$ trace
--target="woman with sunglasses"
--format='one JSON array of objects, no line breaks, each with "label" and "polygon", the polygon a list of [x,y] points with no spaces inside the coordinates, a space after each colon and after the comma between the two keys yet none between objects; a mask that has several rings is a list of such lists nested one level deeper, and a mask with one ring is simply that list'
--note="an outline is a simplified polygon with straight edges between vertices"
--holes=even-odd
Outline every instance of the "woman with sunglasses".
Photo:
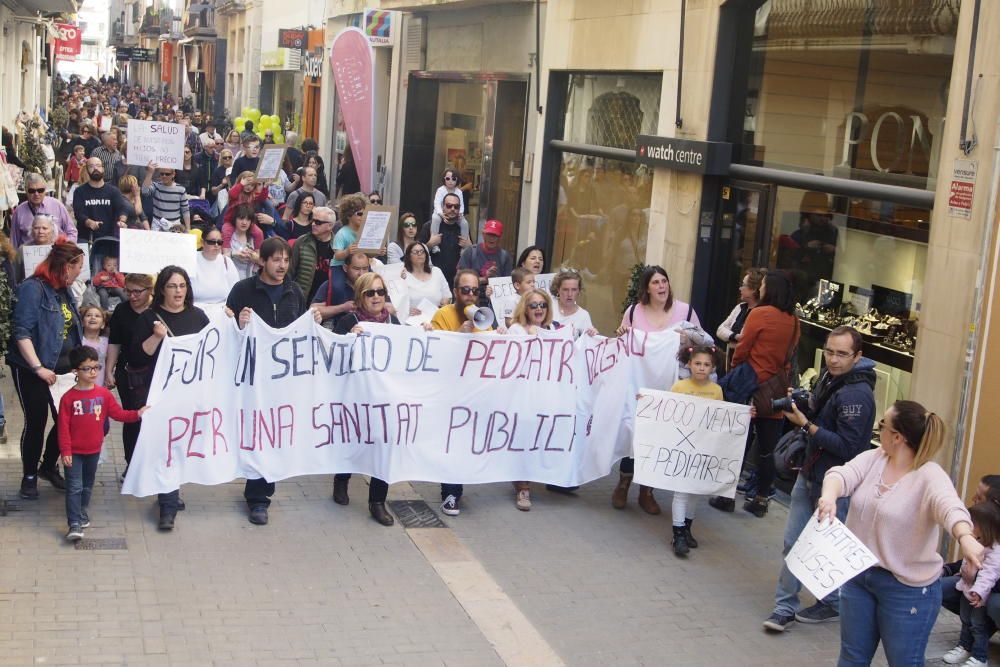
[{"label": "woman with sunglasses", "polygon": [[[524,293],[514,310],[510,326],[506,331],[506,335],[538,336],[541,331],[553,331],[560,328],[559,324],[553,321],[553,306],[551,298],[546,292],[540,289],[530,289]],[[530,511],[532,505],[530,497],[530,483],[526,481],[514,481],[513,484],[516,492],[515,503],[518,510],[525,511]]]},{"label": "woman with sunglasses", "polygon": [[[335,333],[345,335],[350,333],[359,335],[365,333],[365,325],[369,323],[400,324],[399,320],[386,309],[386,300],[387,292],[383,279],[376,273],[362,274],[354,283],[354,298],[355,310],[340,318],[334,328]],[[385,506],[388,489],[388,483],[373,476],[370,481],[368,499],[369,511],[373,519],[384,526],[393,526],[394,519]],[[333,496],[336,503],[342,505],[349,504],[348,487],[351,473],[335,474]]]},{"label": "woman with sunglasses", "polygon": [[[109,332],[105,371],[105,386],[111,390],[117,386],[122,405],[126,409],[137,409],[143,404],[136,395],[128,380],[126,359],[122,352],[123,347],[127,349],[131,342],[135,325],[139,317],[152,303],[153,278],[145,274],[133,273],[125,276],[126,302],[119,305],[113,312],[109,321]],[[122,425],[122,436],[126,465],[130,462],[135,448],[139,433],[139,423]]]},{"label": "woman with sunglasses", "polygon": [[14,385],[24,416],[24,424],[20,441],[23,472],[19,496],[26,499],[38,499],[37,477],[48,480],[56,489],[65,489],[65,483],[57,467],[59,454],[58,437],[54,426],[45,439],[47,416],[50,411],[55,421],[56,410],[50,390],[58,375],[70,372],[69,351],[83,342],[83,327],[70,289],[82,270],[85,258],[83,250],[61,236],[54,244],[47,258],[40,263],[32,275],[18,286],[12,321],[12,343],[6,359],[12,370]]},{"label": "woman with sunglasses", "polygon": [[415,214],[408,212],[404,212],[400,217],[400,222],[397,231],[397,239],[388,244],[387,253],[387,264],[401,263],[404,258],[404,249],[416,240],[419,226]]},{"label": "woman with sunglasses", "polygon": [[310,193],[302,192],[297,198],[294,206],[292,210],[292,216],[288,223],[288,230],[289,240],[294,239],[309,234],[312,227],[312,216],[315,205],[315,197]]},{"label": "woman with sunglasses", "polygon": [[202,249],[197,253],[196,270],[192,277],[192,290],[196,297],[195,305],[203,309],[221,306],[225,304],[231,289],[240,279],[240,274],[234,261],[223,254],[223,240],[221,231],[212,225],[204,234]]},{"label": "woman with sunglasses", "polygon": [[419,241],[410,243],[407,247],[404,258],[404,279],[410,306],[409,316],[421,315],[421,311],[416,307],[425,299],[435,304],[435,308],[451,303],[452,294],[447,281],[440,269],[431,265],[429,250],[425,244]]}]

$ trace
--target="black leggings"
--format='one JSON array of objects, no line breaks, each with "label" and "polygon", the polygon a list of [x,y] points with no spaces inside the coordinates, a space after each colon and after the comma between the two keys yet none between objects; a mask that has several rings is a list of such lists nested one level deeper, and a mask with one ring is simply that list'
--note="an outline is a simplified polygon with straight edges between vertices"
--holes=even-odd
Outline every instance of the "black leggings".
[{"label": "black leggings", "polygon": [[772,490],[775,477],[775,467],[773,455],[775,447],[782,434],[784,422],[781,418],[775,419],[755,418],[751,423],[756,433],[757,441],[757,495],[767,497]]},{"label": "black leggings", "polygon": [[621,460],[620,465],[620,473],[630,475],[634,473],[634,457],[626,457]]},{"label": "black leggings", "polygon": [[[127,376],[123,373],[115,374],[115,380],[121,402],[122,408],[130,410],[136,410],[144,406],[143,397],[139,396],[129,388]],[[141,421],[122,423],[122,438],[126,463],[130,463],[135,449],[141,426]]]},{"label": "black leggings", "polygon": [[[36,373],[28,369],[11,365],[13,381],[24,417],[24,424],[20,441],[23,475],[27,477],[34,477],[40,470],[55,471],[59,456],[59,451],[56,418],[56,409],[47,383],[38,377]],[[45,430],[49,412],[52,416],[53,424],[46,439]],[[43,454],[43,438],[45,446]]]}]

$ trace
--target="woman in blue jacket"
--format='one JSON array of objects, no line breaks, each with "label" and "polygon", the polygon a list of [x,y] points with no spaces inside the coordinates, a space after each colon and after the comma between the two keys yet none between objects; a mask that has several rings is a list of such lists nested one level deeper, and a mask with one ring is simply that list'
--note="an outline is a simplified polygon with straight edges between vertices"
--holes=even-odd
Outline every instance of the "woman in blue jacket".
[{"label": "woman in blue jacket", "polygon": [[[83,269],[84,251],[75,244],[62,237],[54,244],[49,255],[17,289],[12,328],[13,341],[7,359],[24,417],[24,424],[21,440],[21,453],[23,469],[20,496],[26,499],[38,499],[37,478],[42,477],[58,489],[65,489],[65,482],[57,468],[59,452],[55,422],[56,409],[48,387],[56,382],[56,376],[71,371],[68,357],[69,351],[82,343],[82,326],[70,288]],[[44,455],[41,448],[49,411],[53,415],[53,425],[45,442]]]}]

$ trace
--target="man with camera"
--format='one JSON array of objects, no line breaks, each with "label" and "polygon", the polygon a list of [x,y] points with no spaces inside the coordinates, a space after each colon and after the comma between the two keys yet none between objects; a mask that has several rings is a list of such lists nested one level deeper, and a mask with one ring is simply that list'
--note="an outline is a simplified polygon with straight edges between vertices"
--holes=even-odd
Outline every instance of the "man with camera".
[{"label": "man with camera", "polygon": [[[787,554],[812,516],[821,493],[823,477],[830,468],[841,465],[870,448],[875,414],[874,388],[876,379],[874,362],[862,356],[862,336],[852,327],[839,326],[828,334],[823,350],[825,366],[812,394],[807,397],[790,390],[785,418],[805,435],[806,445],[802,466],[791,493],[791,502],[785,530],[783,556]],[[798,594],[802,586],[783,562],[775,594],[775,608],[762,625],[766,630],[781,632],[793,621],[816,623],[837,620],[839,616],[839,592],[835,591],[809,608],[799,611]],[[844,522],[848,509],[848,498],[841,498],[837,506],[837,518]]]}]

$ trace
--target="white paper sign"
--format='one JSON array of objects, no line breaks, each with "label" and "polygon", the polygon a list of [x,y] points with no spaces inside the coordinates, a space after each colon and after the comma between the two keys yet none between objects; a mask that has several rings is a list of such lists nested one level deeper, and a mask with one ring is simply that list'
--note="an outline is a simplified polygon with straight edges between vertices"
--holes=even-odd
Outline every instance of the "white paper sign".
[{"label": "white paper sign", "polygon": [[129,119],[127,127],[127,151],[126,162],[130,165],[146,166],[153,161],[161,167],[183,169],[183,152],[185,141],[185,128],[180,124],[157,121],[146,121]]},{"label": "white paper sign", "polygon": [[[51,244],[44,245],[25,245],[21,246],[25,277],[31,276],[42,261],[47,258],[52,248]],[[78,280],[85,281],[90,280],[91,276],[89,249],[88,243],[78,243],[76,244],[84,253],[84,263],[80,274]]]},{"label": "white paper sign", "polygon": [[[488,284],[492,287],[491,306],[498,319],[503,317],[505,313],[505,307],[510,301],[516,305],[519,298],[514,288],[511,277],[496,277],[488,279]],[[554,274],[549,273],[535,275],[535,287],[548,293]]]},{"label": "white paper sign", "polygon": [[750,421],[749,406],[713,400],[683,394],[640,388],[636,407],[633,446],[635,464],[634,483],[662,489],[706,495],[718,495],[735,498]]},{"label": "white paper sign", "polygon": [[419,314],[409,316],[408,318],[399,318],[405,320],[407,325],[416,326],[420,326],[431,321],[438,309],[438,306],[425,297],[417,304],[413,307],[420,311]]},{"label": "white paper sign", "polygon": [[647,334],[638,330],[616,339],[585,336],[578,340],[490,334],[471,335],[365,322],[365,335],[338,336],[319,326],[308,312],[283,330],[270,329],[255,315],[245,331],[240,331],[232,318],[216,318],[198,334],[170,337],[163,341],[137,446],[122,493],[142,496],[177,489],[182,483],[221,484],[239,477],[263,477],[274,482],[297,475],[351,472],[372,475],[392,483],[405,480],[464,483],[524,480],[572,486],[607,475],[616,460],[629,454],[638,367],[657,366],[676,354],[680,338],[673,332]]},{"label": "white paper sign", "polygon": [[878,560],[864,544],[837,518],[830,522],[819,523],[814,512],[784,560],[791,573],[819,600],[860,573],[877,564]]},{"label": "white paper sign", "polygon": [[55,383],[49,386],[51,396],[57,411],[62,397],[76,384],[76,375],[73,371],[63,374],[57,374]]},{"label": "white paper sign", "polygon": [[255,176],[258,180],[267,181],[271,181],[278,178],[279,173],[285,155],[286,149],[286,145],[267,145],[262,149]]},{"label": "white paper sign", "polygon": [[120,272],[131,273],[156,274],[167,265],[176,265],[182,267],[190,274],[196,270],[196,240],[194,235],[122,228],[120,232]]},{"label": "white paper sign", "polygon": [[384,244],[385,234],[393,216],[393,209],[389,207],[375,207],[369,206],[365,212],[363,226],[359,235],[357,245],[360,250],[380,250]]}]

